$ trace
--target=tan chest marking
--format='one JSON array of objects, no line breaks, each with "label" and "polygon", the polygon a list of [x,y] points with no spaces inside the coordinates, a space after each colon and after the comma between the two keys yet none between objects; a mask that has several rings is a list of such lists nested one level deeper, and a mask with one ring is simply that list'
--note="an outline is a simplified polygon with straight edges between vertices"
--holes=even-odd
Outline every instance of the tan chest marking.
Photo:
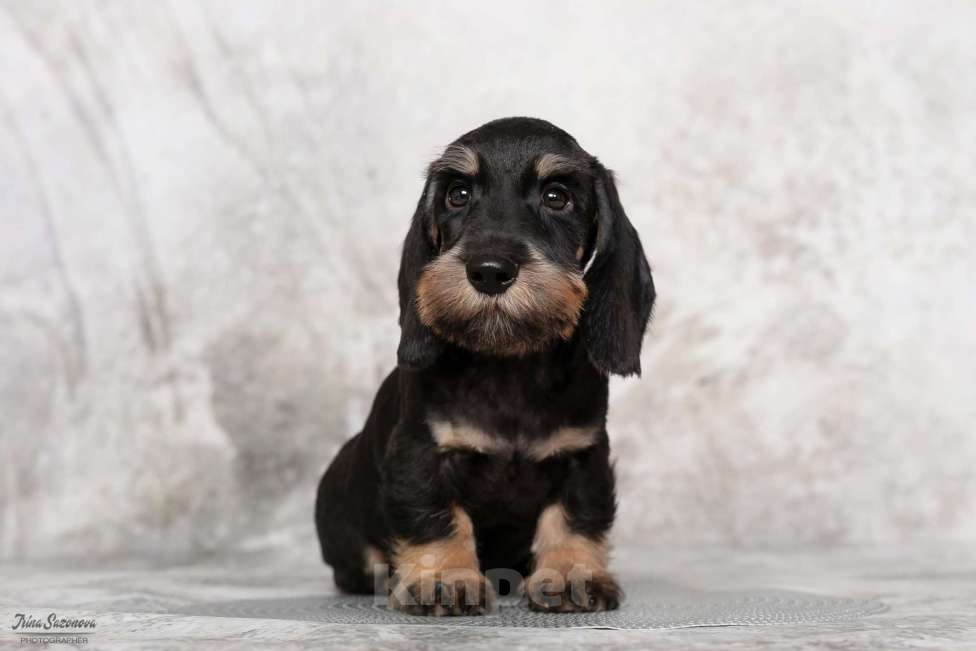
[{"label": "tan chest marking", "polygon": [[538,461],[561,454],[586,449],[596,444],[599,426],[569,427],[558,428],[545,437],[537,439],[516,438],[512,439],[499,436],[466,423],[432,419],[429,423],[434,439],[441,449],[464,449],[492,455],[508,455],[518,452],[533,460]]}]

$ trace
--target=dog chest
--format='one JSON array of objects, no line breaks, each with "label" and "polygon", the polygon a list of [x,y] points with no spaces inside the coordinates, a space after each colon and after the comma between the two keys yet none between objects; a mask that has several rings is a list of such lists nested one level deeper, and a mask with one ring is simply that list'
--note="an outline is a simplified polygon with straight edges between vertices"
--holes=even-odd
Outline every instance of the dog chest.
[{"label": "dog chest", "polygon": [[519,455],[488,455],[464,449],[451,449],[441,454],[440,472],[446,486],[450,488],[455,500],[464,507],[480,526],[529,524],[534,521],[543,505],[555,498],[568,475],[571,462],[567,457],[552,457],[540,462],[531,460]]},{"label": "dog chest", "polygon": [[540,462],[550,458],[574,453],[591,447],[597,443],[600,430],[599,425],[579,426],[561,426],[546,432],[529,435],[525,434],[498,433],[464,421],[439,419],[435,417],[429,420],[432,437],[442,452],[465,451],[494,457],[523,459],[532,462]]}]

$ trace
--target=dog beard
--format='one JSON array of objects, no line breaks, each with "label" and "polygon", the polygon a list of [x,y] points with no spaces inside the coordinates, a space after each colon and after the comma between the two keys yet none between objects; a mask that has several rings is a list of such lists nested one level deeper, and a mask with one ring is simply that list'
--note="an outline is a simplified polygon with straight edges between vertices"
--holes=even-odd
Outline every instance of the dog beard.
[{"label": "dog beard", "polygon": [[504,293],[489,295],[478,292],[468,281],[465,266],[458,249],[444,254],[424,268],[417,285],[417,306],[421,321],[441,337],[472,351],[502,355],[521,355],[542,350],[556,340],[569,340],[575,329],[588,292],[580,271],[565,269],[547,260],[535,250],[531,250],[529,262],[521,266],[516,280]]}]

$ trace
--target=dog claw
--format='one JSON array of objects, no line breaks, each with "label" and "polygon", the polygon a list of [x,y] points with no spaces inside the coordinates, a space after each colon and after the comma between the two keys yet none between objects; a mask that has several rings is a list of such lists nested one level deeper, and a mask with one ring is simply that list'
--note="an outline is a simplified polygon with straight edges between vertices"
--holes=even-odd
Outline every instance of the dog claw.
[{"label": "dog claw", "polygon": [[494,610],[495,595],[493,589],[483,575],[476,581],[459,581],[453,584],[437,580],[431,588],[419,581],[415,581],[403,586],[397,586],[391,591],[389,599],[390,607],[411,615],[440,617],[445,616],[480,616],[488,614]]},{"label": "dog claw", "polygon": [[556,613],[583,612],[597,612],[617,609],[621,603],[622,592],[614,579],[609,576],[599,576],[586,579],[570,579],[565,581],[563,589],[547,592],[545,583],[530,577],[526,594],[527,606],[533,611]]}]

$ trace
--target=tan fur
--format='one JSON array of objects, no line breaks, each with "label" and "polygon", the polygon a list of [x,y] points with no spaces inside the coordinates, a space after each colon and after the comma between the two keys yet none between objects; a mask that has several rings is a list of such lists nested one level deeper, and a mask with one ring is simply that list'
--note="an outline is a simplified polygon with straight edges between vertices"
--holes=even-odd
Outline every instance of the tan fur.
[{"label": "tan fur", "polygon": [[367,575],[374,577],[374,585],[382,586],[385,589],[388,576],[388,571],[389,563],[382,551],[371,545],[367,545],[364,550],[364,570]]},{"label": "tan fur", "polygon": [[529,580],[528,588],[531,592],[540,578],[555,572],[562,576],[568,582],[577,576],[586,576],[599,578],[607,576],[608,549],[604,541],[592,539],[570,530],[564,508],[557,504],[546,508],[539,518],[532,548],[535,559],[534,571]]},{"label": "tan fur", "polygon": [[[431,163],[428,170],[428,175],[434,175],[441,172],[450,172],[470,177],[474,177],[478,174],[480,166],[478,157],[475,151],[465,145],[453,144],[446,148],[441,157]],[[438,184],[435,180],[427,190],[428,195],[426,201],[429,210],[432,206],[438,194]],[[433,220],[430,226],[431,241],[436,243],[438,235],[437,224]]]},{"label": "tan fur", "polygon": [[[481,294],[469,284],[460,249],[455,248],[428,264],[421,274],[417,287],[417,306],[421,321],[436,333],[463,347],[478,351],[507,355],[521,355],[540,350],[557,338],[569,339],[574,331],[587,295],[587,289],[580,272],[561,268],[547,260],[538,251],[530,250],[530,261],[523,265],[514,284],[504,293],[493,295]],[[513,326],[521,321],[546,324],[541,334],[534,337],[521,336]],[[467,334],[461,338],[444,324],[460,323],[465,325]]]},{"label": "tan fur", "polygon": [[364,567],[367,574],[372,574],[377,565],[387,565],[388,561],[382,551],[371,545],[367,545],[364,550]]},{"label": "tan fur", "polygon": [[468,424],[436,420],[430,422],[430,427],[435,440],[441,449],[467,449],[486,454],[491,453],[502,453],[507,451],[509,446],[507,441]]},{"label": "tan fur", "polygon": [[468,423],[447,421],[431,417],[429,424],[434,438],[441,449],[469,449],[483,454],[502,455],[510,455],[517,452],[536,462],[566,452],[582,450],[596,444],[598,426],[574,427],[561,427],[544,437],[529,439],[523,437],[509,438],[485,431]]},{"label": "tan fur", "polygon": [[476,152],[467,146],[459,144],[453,144],[448,146],[441,157],[433,162],[430,167],[430,172],[451,171],[456,172],[460,174],[472,177],[476,176],[479,171],[479,161]]},{"label": "tan fur", "polygon": [[449,537],[426,544],[412,545],[403,541],[397,541],[394,546],[394,563],[396,570],[394,581],[394,589],[390,594],[390,606],[396,608],[408,602],[407,593],[410,586],[420,584],[419,595],[423,604],[434,604],[436,582],[441,581],[453,584],[462,583],[467,595],[478,595],[480,590],[490,590],[490,585],[485,586],[485,579],[480,571],[477,557],[473,523],[467,513],[456,505],[452,510],[453,532]]},{"label": "tan fur", "polygon": [[580,169],[580,163],[573,159],[560,154],[548,153],[541,156],[536,162],[536,171],[539,178],[544,178],[561,174],[571,173]]},{"label": "tan fur", "polygon": [[590,427],[560,427],[549,436],[528,446],[527,456],[538,461],[569,451],[577,451],[593,446],[596,442],[598,427],[592,426]]},{"label": "tan fur", "polygon": [[431,243],[436,245],[438,242],[439,233],[439,229],[435,219],[431,219],[430,228],[429,232]]},{"label": "tan fur", "polygon": [[429,569],[436,571],[458,567],[478,568],[473,523],[465,511],[456,505],[452,511],[454,533],[447,538],[422,545],[411,545],[401,541],[396,544],[394,550],[394,561],[398,573],[405,571],[409,572]]},{"label": "tan fur", "polygon": [[534,568],[525,585],[525,590],[531,609],[549,612],[573,612],[603,610],[617,607],[619,590],[616,583],[607,571],[607,544],[601,539],[595,539],[573,532],[569,527],[565,509],[558,503],[544,509],[536,525],[535,537],[532,542],[532,552],[535,556]]}]

